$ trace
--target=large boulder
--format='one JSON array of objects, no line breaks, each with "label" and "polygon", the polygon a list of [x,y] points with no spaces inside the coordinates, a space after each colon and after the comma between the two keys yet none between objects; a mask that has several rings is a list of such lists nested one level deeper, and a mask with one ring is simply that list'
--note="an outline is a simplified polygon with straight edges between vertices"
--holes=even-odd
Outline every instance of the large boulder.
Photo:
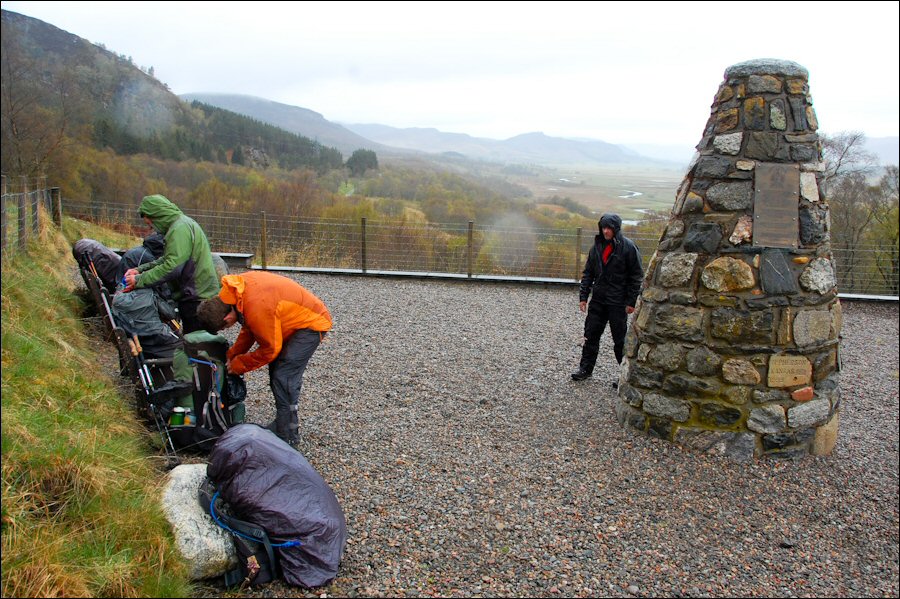
[{"label": "large boulder", "polygon": [[178,466],[170,471],[162,496],[162,506],[165,514],[173,528],[178,548],[188,567],[189,577],[194,581],[223,575],[228,571],[237,567],[238,560],[232,536],[213,521],[207,510],[201,506],[198,499],[199,488],[206,478],[207,468],[206,464],[187,464]]}]

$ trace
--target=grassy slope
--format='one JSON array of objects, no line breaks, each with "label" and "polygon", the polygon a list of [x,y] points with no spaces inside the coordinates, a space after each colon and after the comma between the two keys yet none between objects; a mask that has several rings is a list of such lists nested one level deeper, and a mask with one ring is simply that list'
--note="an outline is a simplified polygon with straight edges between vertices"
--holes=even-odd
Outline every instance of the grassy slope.
[{"label": "grassy slope", "polygon": [[[147,433],[113,383],[98,372],[97,359],[79,316],[83,307],[74,290],[71,242],[82,236],[103,237],[99,232],[68,222],[66,231],[75,237],[67,240],[52,227],[25,252],[3,260],[2,292],[2,593],[4,597],[107,596],[183,597],[191,594],[170,530],[158,503],[165,475],[151,459],[146,441]],[[134,238],[122,237],[126,248]],[[100,240],[115,244],[115,237]]]}]

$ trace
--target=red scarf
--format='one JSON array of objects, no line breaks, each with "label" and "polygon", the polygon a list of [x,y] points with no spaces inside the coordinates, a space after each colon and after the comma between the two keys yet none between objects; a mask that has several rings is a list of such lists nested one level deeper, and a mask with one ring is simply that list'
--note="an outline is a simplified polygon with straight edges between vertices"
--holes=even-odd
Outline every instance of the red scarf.
[{"label": "red scarf", "polygon": [[603,264],[607,264],[609,258],[613,251],[613,247],[611,243],[605,246],[602,253],[602,258]]}]

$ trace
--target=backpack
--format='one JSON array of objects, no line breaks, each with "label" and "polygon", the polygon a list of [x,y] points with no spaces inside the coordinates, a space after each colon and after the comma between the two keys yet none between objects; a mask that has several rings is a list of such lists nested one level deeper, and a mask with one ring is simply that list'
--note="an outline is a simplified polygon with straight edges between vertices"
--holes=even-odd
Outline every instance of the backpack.
[{"label": "backpack", "polygon": [[[312,588],[328,584],[336,576],[347,537],[345,517],[336,497],[330,487],[302,455],[269,430],[255,424],[241,424],[227,430],[216,442],[209,455],[207,475],[231,510],[231,514],[248,524],[251,537],[257,537],[253,531],[262,528],[272,546],[275,565],[270,569],[288,585]],[[268,551],[264,542],[250,547],[258,564],[262,564],[262,554]]]},{"label": "backpack", "polygon": [[172,358],[173,354],[182,342],[180,336],[164,322],[173,321],[175,317],[174,309],[151,288],[139,288],[129,292],[117,291],[112,299],[111,310],[116,322],[129,336],[136,335],[147,358]]},{"label": "backpack", "polygon": [[226,373],[226,353],[229,347],[228,341],[222,335],[214,335],[202,330],[184,334],[182,346],[175,350],[172,360],[174,383],[192,382],[191,392],[172,399],[162,410],[167,420],[176,407],[187,409],[185,418],[190,420],[169,426],[171,436],[176,447],[208,452],[217,438],[234,425],[242,423],[245,416],[246,385],[242,376]]},{"label": "backpack", "polygon": [[110,293],[114,292],[119,279],[116,278],[117,270],[121,259],[119,255],[98,241],[84,237],[73,244],[72,253],[80,267],[94,273]]},{"label": "backpack", "polygon": [[238,567],[223,574],[225,587],[249,585],[254,586],[268,583],[278,578],[278,561],[273,548],[273,544],[264,527],[240,519],[233,515],[233,510],[222,498],[214,483],[207,477],[199,489],[199,502],[204,511],[209,514],[215,523],[232,534],[238,556]]}]

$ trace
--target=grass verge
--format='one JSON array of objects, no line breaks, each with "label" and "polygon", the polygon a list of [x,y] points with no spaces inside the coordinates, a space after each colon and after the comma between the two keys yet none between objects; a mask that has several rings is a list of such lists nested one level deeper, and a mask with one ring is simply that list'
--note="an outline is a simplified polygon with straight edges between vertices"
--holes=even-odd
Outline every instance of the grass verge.
[{"label": "grass verge", "polygon": [[[165,474],[151,459],[146,444],[146,427],[138,421],[113,382],[99,373],[97,357],[79,316],[84,308],[75,292],[70,241],[51,226],[23,252],[4,259],[2,282],[2,515],[2,596],[7,597],[182,597],[193,594],[169,527],[158,502]],[[67,232],[78,237],[87,236],[66,223]]]}]

